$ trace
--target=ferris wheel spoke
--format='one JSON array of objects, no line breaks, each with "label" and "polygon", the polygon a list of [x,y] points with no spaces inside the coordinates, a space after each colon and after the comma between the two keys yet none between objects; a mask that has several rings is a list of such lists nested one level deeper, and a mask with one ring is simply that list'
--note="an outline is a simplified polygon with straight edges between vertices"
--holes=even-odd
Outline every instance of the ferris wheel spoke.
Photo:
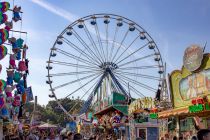
[{"label": "ferris wheel spoke", "polygon": [[109,54],[108,47],[108,25],[110,24],[105,24],[106,32],[106,59],[108,62],[108,52]]},{"label": "ferris wheel spoke", "polygon": [[131,75],[129,76],[139,77],[143,78],[156,80],[161,81],[163,80],[159,78],[161,77],[158,77],[150,75],[140,74],[127,72],[119,71],[115,73],[126,75],[128,76]]},{"label": "ferris wheel spoke", "polygon": [[72,48],[79,52],[79,53],[84,54],[86,54],[82,56],[86,57],[89,61],[94,61],[98,64],[100,64],[100,62],[99,61],[94,59],[93,57],[89,55],[84,51],[80,49],[80,47],[74,44],[70,41],[64,37],[61,39],[68,45]]},{"label": "ferris wheel spoke", "polygon": [[77,39],[87,50],[91,55],[92,53],[92,55],[95,60],[99,60],[98,56],[93,52],[93,51],[86,43],[74,29],[72,29],[74,35]]},{"label": "ferris wheel spoke", "polygon": [[131,82],[136,85],[138,85],[143,88],[153,92],[157,92],[155,91],[157,90],[152,87],[137,81],[123,75],[118,73],[114,73],[122,77],[122,79],[124,79]]},{"label": "ferris wheel spoke", "polygon": [[94,27],[96,34],[99,46],[99,47],[101,51],[102,56],[103,54],[104,60],[103,62],[106,62],[106,59],[105,54],[103,48],[102,42],[101,39],[100,34],[97,23],[94,25]]},{"label": "ferris wheel spoke", "polygon": [[95,51],[97,52],[98,56],[100,62],[103,63],[103,59],[99,56],[102,56],[99,51],[97,46],[94,40],[93,41],[93,36],[92,38],[91,34],[86,26],[85,22],[84,25],[84,29],[88,38],[90,41]]},{"label": "ferris wheel spoke", "polygon": [[[129,89],[131,90],[137,95],[141,97],[145,97],[144,94],[134,88],[133,86],[129,85]],[[119,80],[123,82],[121,83],[125,85],[126,86],[127,86],[127,82],[121,78],[116,75],[116,78],[117,76]]]},{"label": "ferris wheel spoke", "polygon": [[109,57],[111,59],[108,61],[111,61],[112,55],[113,51],[114,53],[114,49],[115,39],[116,39],[119,27],[117,25],[115,29],[114,38],[112,44],[111,53]]},{"label": "ferris wheel spoke", "polygon": [[127,56],[118,62],[115,63],[118,64],[125,60],[139,51],[146,47],[149,43],[150,42],[147,43],[138,49]]},{"label": "ferris wheel spoke", "polygon": [[77,75],[78,73],[78,75],[82,74],[86,74],[93,73],[100,72],[100,70],[96,71],[90,70],[92,71],[85,71],[75,72],[61,73],[57,73],[49,74],[50,77],[57,76],[62,76],[73,75]]},{"label": "ferris wheel spoke", "polygon": [[121,47],[127,36],[129,32],[129,29],[128,29],[125,34],[120,44],[120,45],[117,50],[115,54],[111,60],[112,60],[113,63],[114,61],[114,60],[118,53],[120,48],[121,48]]},{"label": "ferris wheel spoke", "polygon": [[149,55],[136,59],[125,63],[118,66],[119,67],[121,67],[129,64],[135,62],[148,58],[154,56],[156,54],[149,54]]},{"label": "ferris wheel spoke", "polygon": [[74,59],[81,62],[86,64],[88,65],[99,66],[96,64],[97,63],[91,62],[82,58],[69,53],[61,49],[57,48],[56,49],[57,52],[66,56]]},{"label": "ferris wheel spoke", "polygon": [[120,59],[121,56],[128,50],[139,37],[141,35],[139,35],[131,42],[130,46],[129,44],[128,47],[118,56],[120,57],[116,57],[118,58],[113,62],[116,63],[118,59]]},{"label": "ferris wheel spoke", "polygon": [[61,85],[59,85],[53,88],[53,90],[55,90],[69,85],[74,83],[79,82],[79,81],[88,79],[96,75],[94,74],[93,74],[80,78],[79,79],[68,82]]},{"label": "ferris wheel spoke", "polygon": [[117,69],[116,70],[116,71],[120,70],[124,71],[122,70],[128,70],[141,69],[147,69],[154,68],[158,68],[161,66],[157,65],[148,65],[150,66],[146,66],[132,67],[127,67],[123,68],[121,67]]},{"label": "ferris wheel spoke", "polygon": [[[78,91],[82,89],[86,86],[92,82],[90,81],[92,81],[98,77],[101,73],[100,74],[96,74],[98,75],[93,77],[95,78],[93,78],[87,82],[83,85],[78,88],[66,96],[65,98],[67,98],[72,95]],[[86,91],[86,93],[87,93],[87,92]]]},{"label": "ferris wheel spoke", "polygon": [[47,63],[51,63],[59,65],[68,66],[81,68],[85,69],[94,70],[99,70],[98,67],[92,67],[85,65],[76,64],[72,63],[59,61],[51,60]]}]

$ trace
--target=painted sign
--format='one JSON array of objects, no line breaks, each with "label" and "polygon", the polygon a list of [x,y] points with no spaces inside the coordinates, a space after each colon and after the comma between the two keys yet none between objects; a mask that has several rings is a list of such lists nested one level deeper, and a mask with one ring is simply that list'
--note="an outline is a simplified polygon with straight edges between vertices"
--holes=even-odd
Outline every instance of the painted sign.
[{"label": "painted sign", "polygon": [[203,94],[206,94],[209,90],[210,92],[210,69],[209,69],[202,71],[188,76],[180,81],[180,93],[183,100],[186,100],[194,98],[199,96]]},{"label": "painted sign", "polygon": [[188,69],[190,71],[194,71],[198,69],[201,65],[203,57],[203,49],[197,45],[193,45],[189,47],[185,50],[183,61],[184,67]]},{"label": "painted sign", "polygon": [[151,97],[146,97],[144,98],[140,98],[132,102],[129,106],[129,111],[128,109],[129,113],[130,114],[131,114],[138,110],[139,108],[139,110],[150,109],[155,107],[154,99]]},{"label": "painted sign", "polygon": [[210,111],[210,107],[209,103],[205,103],[204,105],[202,104],[198,104],[189,106],[189,112],[193,113],[197,113],[205,110],[208,111]]},{"label": "painted sign", "polygon": [[202,97],[206,96],[208,100],[209,98],[210,100],[210,54],[205,54],[203,58],[202,64],[197,72],[192,72],[187,69],[184,67],[183,66],[181,70],[176,70],[171,73],[169,78],[170,82],[171,92],[172,100],[175,108],[186,107],[192,105],[192,99],[194,99],[197,97]]},{"label": "painted sign", "polygon": [[150,116],[151,119],[157,119],[158,118],[158,114],[156,113],[151,113]]}]

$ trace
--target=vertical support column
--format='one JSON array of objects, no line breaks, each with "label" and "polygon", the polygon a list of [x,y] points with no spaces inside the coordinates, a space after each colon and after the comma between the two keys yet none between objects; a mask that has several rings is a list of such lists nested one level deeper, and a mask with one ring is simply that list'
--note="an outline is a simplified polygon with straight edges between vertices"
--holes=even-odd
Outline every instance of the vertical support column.
[{"label": "vertical support column", "polygon": [[179,116],[176,116],[176,135],[178,139],[180,135],[180,122],[179,124],[180,120],[179,122]]}]

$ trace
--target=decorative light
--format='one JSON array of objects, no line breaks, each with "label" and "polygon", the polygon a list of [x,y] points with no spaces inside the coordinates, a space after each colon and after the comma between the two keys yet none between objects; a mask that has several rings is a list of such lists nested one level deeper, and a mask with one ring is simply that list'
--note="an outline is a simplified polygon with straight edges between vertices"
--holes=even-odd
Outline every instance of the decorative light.
[{"label": "decorative light", "polygon": [[120,27],[123,25],[122,18],[118,18],[117,21],[117,26]]}]

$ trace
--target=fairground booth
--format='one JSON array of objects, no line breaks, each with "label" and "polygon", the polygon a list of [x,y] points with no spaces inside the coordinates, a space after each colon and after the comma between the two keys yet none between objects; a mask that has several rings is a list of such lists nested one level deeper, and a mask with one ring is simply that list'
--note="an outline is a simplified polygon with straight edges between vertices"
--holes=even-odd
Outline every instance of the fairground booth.
[{"label": "fairground booth", "polygon": [[102,132],[106,135],[110,135],[110,134],[117,138],[126,137],[128,138],[129,136],[129,131],[128,126],[129,128],[128,119],[128,103],[126,99],[125,95],[116,92],[112,92],[112,94],[104,98],[102,99],[104,100],[98,100],[94,105],[94,116],[96,116],[98,120],[98,123],[94,125],[96,129],[101,129]]},{"label": "fairground booth", "polygon": [[169,80],[171,93],[171,98],[173,105],[173,109],[168,110],[164,111],[158,113],[158,118],[163,119],[162,124],[166,126],[164,131],[161,131],[161,137],[166,137],[164,136],[171,137],[174,135],[181,136],[185,138],[189,138],[196,134],[197,130],[203,128],[210,128],[210,53],[203,54],[203,48],[196,45],[192,45],[192,46],[186,49],[183,60],[184,65],[181,70],[176,70],[172,72],[169,76]]},{"label": "fairground booth", "polygon": [[143,97],[145,98],[141,98],[134,101],[129,105],[129,116],[130,136],[131,140],[139,139],[142,140],[157,140],[159,136],[159,127],[157,119],[158,117],[157,110],[155,107],[155,103],[153,98],[149,97]]}]

